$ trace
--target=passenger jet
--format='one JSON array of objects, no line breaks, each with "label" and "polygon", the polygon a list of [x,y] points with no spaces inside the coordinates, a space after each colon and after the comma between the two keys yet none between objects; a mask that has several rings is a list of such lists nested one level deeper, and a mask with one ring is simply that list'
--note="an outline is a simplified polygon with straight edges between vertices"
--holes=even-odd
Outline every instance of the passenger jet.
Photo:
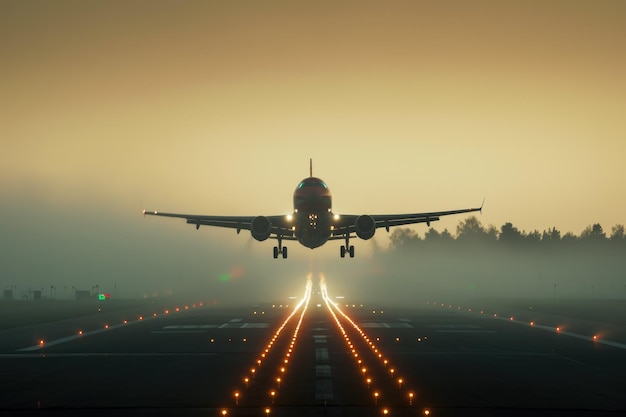
[{"label": "passenger jet", "polygon": [[352,259],[354,255],[354,246],[350,244],[350,237],[357,237],[366,240],[373,237],[377,228],[384,228],[389,232],[389,227],[419,223],[426,223],[429,227],[431,222],[439,220],[441,216],[482,211],[482,207],[444,211],[405,214],[361,215],[340,215],[332,212],[332,196],[326,183],[320,179],[312,176],[312,159],[310,165],[310,176],[299,183],[293,195],[293,213],[285,215],[263,216],[221,216],[168,213],[144,210],[143,214],[186,219],[187,224],[195,225],[197,230],[201,226],[214,226],[232,228],[239,234],[241,230],[250,230],[252,237],[260,242],[269,238],[278,240],[273,249],[273,258],[287,258],[287,247],[282,245],[282,240],[296,240],[304,246],[313,249],[321,246],[330,240],[345,239],[345,245],[340,246],[340,255],[343,259],[347,252]]}]

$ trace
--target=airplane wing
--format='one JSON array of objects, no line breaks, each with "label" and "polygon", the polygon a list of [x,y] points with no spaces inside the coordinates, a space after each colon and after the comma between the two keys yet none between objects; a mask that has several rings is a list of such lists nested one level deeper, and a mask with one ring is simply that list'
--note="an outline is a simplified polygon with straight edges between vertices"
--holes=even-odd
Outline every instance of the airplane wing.
[{"label": "airplane wing", "polygon": [[[238,234],[242,230],[250,230],[252,223],[257,216],[222,216],[200,215],[172,213],[144,210],[143,215],[150,215],[185,219],[188,224],[195,225],[197,230],[201,226],[211,226],[231,228],[236,229]],[[271,234],[281,237],[289,241],[293,236],[293,232],[289,223],[285,215],[277,215],[273,216],[267,216],[271,223]]]},{"label": "airplane wing", "polygon": [[[472,208],[443,211],[418,213],[398,214],[384,214],[367,216],[373,220],[373,226],[375,229],[384,227],[388,232],[390,227],[404,225],[420,223],[427,223],[429,227],[431,222],[440,220],[440,217],[450,215],[474,212],[482,212],[483,205],[477,208]],[[341,215],[335,221],[330,240],[341,239],[345,236],[356,232],[356,221],[359,215]]]}]

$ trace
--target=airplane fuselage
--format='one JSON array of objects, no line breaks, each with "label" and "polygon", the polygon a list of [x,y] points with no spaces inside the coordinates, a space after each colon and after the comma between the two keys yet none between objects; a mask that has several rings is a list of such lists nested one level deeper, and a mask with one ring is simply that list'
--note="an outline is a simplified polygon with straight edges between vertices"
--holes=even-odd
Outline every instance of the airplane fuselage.
[{"label": "airplane fuselage", "polygon": [[327,241],[331,234],[332,221],[333,217],[332,210],[332,196],[326,184],[321,179],[314,177],[309,177],[302,180],[298,185],[293,195],[294,211],[293,215],[295,230],[295,238],[304,246],[312,249],[323,245]]}]

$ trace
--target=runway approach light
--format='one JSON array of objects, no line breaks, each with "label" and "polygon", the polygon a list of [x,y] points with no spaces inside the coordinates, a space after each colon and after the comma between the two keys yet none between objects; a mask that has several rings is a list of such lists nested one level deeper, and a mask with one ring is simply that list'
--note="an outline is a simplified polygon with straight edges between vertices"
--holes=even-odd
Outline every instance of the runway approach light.
[{"label": "runway approach light", "polygon": [[98,300],[100,301],[109,300],[110,298],[110,294],[108,293],[99,293],[98,296]]}]

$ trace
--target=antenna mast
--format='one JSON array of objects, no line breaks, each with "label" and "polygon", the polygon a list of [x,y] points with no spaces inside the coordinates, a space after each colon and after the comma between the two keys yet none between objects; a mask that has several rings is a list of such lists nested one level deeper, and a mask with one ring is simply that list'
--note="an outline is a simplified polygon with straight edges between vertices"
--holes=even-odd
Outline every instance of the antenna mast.
[{"label": "antenna mast", "polygon": [[312,158],[310,158],[310,177],[312,177]]}]

